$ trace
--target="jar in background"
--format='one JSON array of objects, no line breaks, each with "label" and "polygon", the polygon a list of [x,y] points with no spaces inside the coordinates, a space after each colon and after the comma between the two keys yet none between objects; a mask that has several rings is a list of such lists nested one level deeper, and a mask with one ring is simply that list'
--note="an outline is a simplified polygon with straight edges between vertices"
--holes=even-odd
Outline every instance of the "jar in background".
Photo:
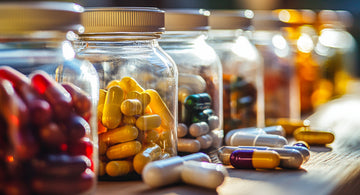
[{"label": "jar in background", "polygon": [[54,2],[34,2],[30,3],[4,3],[0,4],[0,115],[1,134],[0,139],[0,194],[87,194],[94,193],[96,183],[95,170],[97,166],[97,133],[96,109],[98,100],[99,81],[96,71],[91,63],[77,59],[71,44],[67,38],[82,29],[81,18],[82,7],[74,3]]},{"label": "jar in background", "polygon": [[223,71],[223,85],[224,129],[225,134],[232,129],[248,127],[264,127],[264,121],[263,66],[262,58],[256,48],[249,40],[246,34],[251,27],[251,20],[253,16],[253,12],[249,10],[240,11],[240,10],[233,11],[227,10],[213,10],[209,18],[210,29],[209,36],[207,40],[208,44],[214,48],[221,60]]},{"label": "jar in background", "polygon": [[172,59],[159,47],[157,39],[164,30],[164,12],[156,8],[147,8],[135,7],[131,8],[119,7],[111,8],[93,8],[85,10],[82,16],[82,22],[86,31],[80,35],[80,41],[76,43],[79,50],[79,56],[93,63],[100,77],[100,94],[98,110],[99,156],[99,176],[105,180],[120,176],[126,180],[139,176],[147,163],[157,160],[176,156],[177,102],[178,76],[177,69]]},{"label": "jar in background", "polygon": [[222,69],[220,60],[215,52],[205,41],[207,32],[209,28],[208,21],[209,11],[205,10],[185,9],[183,10],[166,10],[165,15],[165,24],[166,32],[161,36],[160,45],[174,60],[178,68],[179,74],[179,90],[178,95],[179,105],[178,133],[177,131],[178,141],[178,151],[183,154],[201,151],[207,152],[213,149],[221,146],[223,135],[222,122],[223,118],[222,97]]},{"label": "jar in background", "polygon": [[315,47],[315,52],[319,55],[318,62],[321,68],[321,79],[312,98],[314,106],[316,107],[332,99],[340,97],[348,92],[350,86],[354,79],[354,75],[353,74],[357,72],[357,53],[358,51],[356,42],[354,37],[345,29],[351,27],[353,18],[351,14],[347,11],[322,10],[318,14],[318,27],[319,35],[317,43]]},{"label": "jar in background", "polygon": [[296,76],[295,75],[295,69],[290,46],[280,30],[285,24],[280,21],[275,14],[270,11],[255,11],[253,22],[253,25],[255,29],[251,40],[255,45],[263,57],[264,63],[264,88],[265,110],[265,123],[270,124],[273,119],[285,118],[292,119],[299,119],[300,115],[299,90]]},{"label": "jar in background", "polygon": [[296,73],[299,83],[300,96],[301,114],[304,118],[309,115],[314,111],[314,106],[312,100],[314,94],[320,78],[320,67],[317,61],[318,55],[314,52],[314,48],[318,38],[317,33],[314,26],[316,18],[316,12],[308,10],[282,9],[274,11],[278,16],[281,21],[288,24],[287,26],[283,27],[283,29],[286,39],[289,40],[294,58],[295,63]]}]

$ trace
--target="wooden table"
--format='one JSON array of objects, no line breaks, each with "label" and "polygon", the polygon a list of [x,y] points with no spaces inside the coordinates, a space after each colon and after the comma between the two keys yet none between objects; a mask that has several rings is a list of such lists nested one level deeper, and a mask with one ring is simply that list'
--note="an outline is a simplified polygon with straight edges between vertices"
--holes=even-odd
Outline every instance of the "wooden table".
[{"label": "wooden table", "polygon": [[178,184],[158,189],[151,189],[140,180],[133,181],[111,182],[99,182],[97,188],[97,194],[105,194],[109,195],[114,194],[166,194],[170,195],[181,194],[264,194],[273,194],[280,195],[284,194],[297,195],[310,195],[314,194],[318,195],[335,194],[360,194],[360,97],[356,96],[350,96],[328,105],[310,117],[313,126],[323,128],[333,127],[336,137],[335,142],[327,147],[311,147],[311,153],[310,160],[301,166],[303,167],[298,170],[287,170],[283,169],[269,170],[239,170],[228,166],[229,177],[226,178],[223,184],[214,191],[183,184]]}]

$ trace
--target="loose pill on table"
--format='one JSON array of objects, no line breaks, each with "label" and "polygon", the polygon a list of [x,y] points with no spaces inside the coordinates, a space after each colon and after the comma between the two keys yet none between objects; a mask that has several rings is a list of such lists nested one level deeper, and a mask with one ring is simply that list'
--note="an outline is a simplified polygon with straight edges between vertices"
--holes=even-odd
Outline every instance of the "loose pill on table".
[{"label": "loose pill on table", "polygon": [[141,102],[137,99],[127,99],[123,101],[121,105],[121,111],[124,115],[131,116],[138,115],[142,113],[143,112],[142,107],[142,106]]},{"label": "loose pill on table", "polygon": [[233,167],[241,169],[273,169],[280,165],[280,156],[277,152],[268,150],[259,150],[246,149],[242,150],[236,150],[230,154],[230,162]]},{"label": "loose pill on table", "polygon": [[278,147],[282,147],[288,143],[286,139],[287,138],[282,137],[282,136],[267,134],[257,134],[259,135],[253,134],[238,132],[236,132],[231,136],[229,145],[234,146],[261,146]]},{"label": "loose pill on table", "polygon": [[133,171],[133,166],[131,161],[127,160],[119,160],[117,161],[111,161],[107,163],[105,168],[106,172],[109,176],[115,177],[122,176],[126,175]]},{"label": "loose pill on table", "polygon": [[144,168],[146,164],[151,163],[149,162],[157,160],[160,158],[161,150],[161,149],[157,144],[153,143],[152,143],[143,148],[138,154],[136,154],[133,160],[133,165],[134,169],[138,174],[142,174],[143,168]]},{"label": "loose pill on table", "polygon": [[303,162],[307,162],[309,160],[310,156],[310,152],[307,148],[300,146],[292,146],[287,145],[283,146],[283,148],[288,149],[294,149],[298,151],[299,151],[303,158]]},{"label": "loose pill on table", "polygon": [[265,133],[270,134],[284,136],[286,136],[286,133],[284,129],[281,125],[275,125],[277,126],[273,126],[263,127],[262,129]]},{"label": "loose pill on table", "polygon": [[213,139],[211,135],[207,134],[200,136],[195,139],[200,142],[200,148],[203,149],[207,149],[211,147],[213,142]]},{"label": "loose pill on table", "polygon": [[187,152],[192,153],[199,152],[201,148],[201,145],[199,141],[195,139],[185,138],[179,138],[177,144],[179,153],[180,152]]},{"label": "loose pill on table", "polygon": [[228,132],[225,137],[225,144],[227,145],[231,145],[230,141],[231,141],[233,135],[238,132],[253,134],[265,134],[267,133],[260,128],[254,127],[247,127],[249,128],[244,128],[234,129]]},{"label": "loose pill on table", "polygon": [[298,141],[294,143],[293,146],[297,146],[304,147],[308,149],[310,149],[310,148],[309,144],[304,141]]},{"label": "loose pill on table", "polygon": [[106,94],[103,111],[102,118],[102,124],[106,127],[110,129],[113,129],[117,127],[121,124],[122,118],[121,108],[121,104],[123,100],[123,90],[118,86],[111,86]]},{"label": "loose pill on table", "polygon": [[207,109],[211,107],[211,98],[209,94],[207,93],[201,93],[197,94],[194,94],[190,95],[185,99],[185,103],[184,103],[186,108],[190,111],[197,111]]},{"label": "loose pill on table", "polygon": [[298,141],[304,141],[310,145],[324,145],[329,144],[333,142],[335,138],[335,136],[332,132],[328,131],[313,130],[308,128],[309,127],[301,127],[294,131],[294,138]]},{"label": "loose pill on table", "polygon": [[142,146],[140,142],[138,141],[131,141],[127,142],[115,145],[108,148],[106,154],[107,158],[111,160],[117,159],[121,159],[133,156],[140,152]]},{"label": "loose pill on table", "polygon": [[143,115],[138,118],[137,117],[136,123],[136,127],[140,130],[149,130],[159,128],[162,122],[162,121],[161,117],[157,114],[150,114],[148,115]]},{"label": "loose pill on table", "polygon": [[126,125],[113,129],[109,130],[106,132],[99,135],[99,140],[101,140],[101,142],[105,143],[110,146],[118,143],[131,141],[136,139],[138,136],[138,129],[133,125]]},{"label": "loose pill on table", "polygon": [[266,120],[266,124],[267,126],[280,125],[283,127],[287,135],[292,135],[294,131],[298,128],[302,127],[306,127],[310,125],[310,121],[308,120],[301,120],[285,118],[281,118],[277,119],[270,119]]},{"label": "loose pill on table", "polygon": [[189,128],[189,132],[191,136],[196,137],[207,134],[209,131],[209,127],[207,123],[205,122],[198,122],[200,123],[195,123],[191,124],[191,126]]},{"label": "loose pill on table", "polygon": [[177,137],[180,138],[186,136],[188,133],[188,127],[185,125],[187,124],[181,123],[178,124],[177,133]]}]

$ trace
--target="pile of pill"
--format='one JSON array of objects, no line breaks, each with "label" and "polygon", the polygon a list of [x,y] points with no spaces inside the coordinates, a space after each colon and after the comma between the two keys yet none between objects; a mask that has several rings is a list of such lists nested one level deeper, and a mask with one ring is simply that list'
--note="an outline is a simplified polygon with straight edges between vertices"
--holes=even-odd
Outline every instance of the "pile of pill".
[{"label": "pile of pill", "polygon": [[145,166],[142,176],[144,182],[151,187],[154,188],[160,187],[177,183],[181,181],[188,184],[202,187],[211,189],[215,189],[224,182],[225,177],[228,176],[228,172],[224,166],[220,164],[210,163],[211,161],[209,156],[203,153],[195,153],[185,156],[181,157],[177,156],[163,160],[152,162]]},{"label": "pile of pill", "polygon": [[144,167],[149,162],[170,157],[176,155],[175,140],[171,132],[174,128],[174,118],[157,92],[152,89],[144,90],[132,77],[124,77],[120,80],[114,80],[109,83],[106,89],[100,89],[100,95],[98,107],[98,113],[99,153],[100,157],[99,166],[99,176],[107,175],[113,177],[123,176],[133,172],[141,174]]},{"label": "pile of pill", "polygon": [[44,72],[34,72],[29,78],[14,69],[7,67],[0,67],[0,174],[0,183],[4,184],[5,194],[74,194],[86,192],[92,189],[95,183],[94,165],[92,161],[93,149],[92,141],[86,137],[91,131],[88,121],[91,115],[91,101],[85,93],[72,84],[59,84]]}]

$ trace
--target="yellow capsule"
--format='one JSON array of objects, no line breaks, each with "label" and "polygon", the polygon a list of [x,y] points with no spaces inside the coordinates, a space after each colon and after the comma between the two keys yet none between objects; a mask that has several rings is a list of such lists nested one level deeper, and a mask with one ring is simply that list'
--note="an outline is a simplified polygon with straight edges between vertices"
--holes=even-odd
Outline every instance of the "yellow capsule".
[{"label": "yellow capsule", "polygon": [[284,129],[287,135],[292,135],[293,133],[297,128],[309,126],[310,125],[310,121],[308,120],[300,120],[284,118],[280,118],[278,119],[270,119],[266,120],[266,125],[268,126],[281,125]]},{"label": "yellow capsule", "polygon": [[102,142],[103,142],[110,146],[118,143],[131,141],[136,139],[138,136],[138,130],[135,126],[131,125],[125,125],[108,131],[99,135],[99,141]]},{"label": "yellow capsule", "polygon": [[[102,155],[106,154],[106,153],[108,146],[105,142],[101,139],[99,139],[99,147],[98,151],[99,149],[99,154]],[[98,136],[101,138],[101,134]]]},{"label": "yellow capsule", "polygon": [[120,81],[118,80],[114,80],[110,81],[106,87],[106,89],[108,89],[113,86],[119,86],[120,88]]},{"label": "yellow capsule", "polygon": [[137,81],[130,77],[123,77],[119,83],[120,87],[123,89],[126,94],[132,91],[143,92],[144,90],[137,82]]},{"label": "yellow capsule", "polygon": [[132,91],[127,94],[127,99],[137,99],[141,102],[143,110],[145,110],[145,109],[148,105],[150,103],[151,99],[150,95],[146,92],[142,92],[140,93],[136,91]]},{"label": "yellow capsule", "polygon": [[155,114],[150,114],[152,115],[144,115],[139,117],[136,121],[136,127],[140,129],[141,130],[148,130],[155,129],[159,127],[160,127],[161,123],[161,119],[159,115]]},{"label": "yellow capsule", "polygon": [[121,105],[121,110],[124,115],[131,116],[138,115],[143,113],[142,106],[141,102],[137,99],[127,99],[123,101]]},{"label": "yellow capsule", "polygon": [[310,145],[322,145],[329,144],[333,142],[335,138],[335,135],[331,132],[327,131],[323,131],[311,130],[308,128],[302,127],[295,130],[294,135],[293,133],[295,139],[298,141],[303,141],[309,144]]},{"label": "yellow capsule", "polygon": [[143,131],[139,132],[138,140],[139,140],[143,143],[153,143],[151,142],[155,143],[157,140],[158,142],[159,137],[159,133],[155,130],[146,130],[148,131]]},{"label": "yellow capsule", "polygon": [[126,175],[131,172],[133,171],[133,169],[132,162],[127,160],[124,160],[120,161],[111,161],[106,164],[106,172],[109,176],[116,177]]},{"label": "yellow capsule", "polygon": [[104,176],[106,173],[106,169],[105,171],[106,167],[106,162],[100,161],[99,159],[99,166],[98,170],[99,168],[98,172],[99,176]]},{"label": "yellow capsule", "polygon": [[135,156],[133,160],[133,166],[135,171],[139,174],[141,174],[143,169],[145,166],[148,163],[159,159],[161,154],[161,149],[157,144],[153,143],[144,148],[144,149],[137,154]]},{"label": "yellow capsule", "polygon": [[[158,141],[156,142],[163,150],[171,155],[176,155],[176,137],[170,132],[172,131],[161,131],[160,134]],[[160,127],[159,129],[161,129]]]},{"label": "yellow capsule", "polygon": [[141,143],[138,141],[129,141],[131,142],[127,142],[119,144],[109,147],[106,153],[107,158],[111,160],[117,159],[121,159],[133,156],[137,154],[141,149]]},{"label": "yellow capsule", "polygon": [[102,119],[102,124],[106,127],[110,129],[113,129],[119,126],[121,123],[122,116],[121,111],[121,104],[123,100],[123,91],[120,87],[116,86],[111,86],[113,87],[110,87],[106,95],[103,112]]},{"label": "yellow capsule", "polygon": [[122,121],[123,124],[131,125],[135,125],[136,121],[137,120],[135,116],[128,116],[124,115]]},{"label": "yellow capsule", "polygon": [[99,92],[99,98],[97,110],[98,120],[100,120],[101,122],[103,111],[104,106],[106,95],[106,91],[104,89],[100,89]]},{"label": "yellow capsule", "polygon": [[174,118],[166,105],[163,101],[160,96],[156,91],[152,89],[149,89],[144,92],[147,92],[150,96],[151,100],[149,104],[150,107],[153,112],[157,114],[161,117],[161,126],[166,130],[170,130],[174,124]]}]

